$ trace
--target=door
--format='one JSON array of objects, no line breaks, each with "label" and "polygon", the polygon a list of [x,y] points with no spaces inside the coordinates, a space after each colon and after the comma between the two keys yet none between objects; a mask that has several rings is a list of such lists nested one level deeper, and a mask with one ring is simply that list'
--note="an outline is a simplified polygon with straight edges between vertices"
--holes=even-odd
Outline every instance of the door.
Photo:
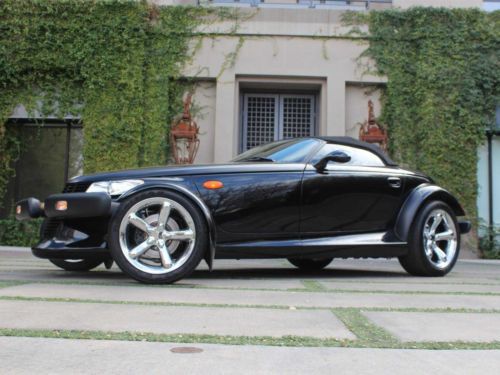
[{"label": "door", "polygon": [[233,173],[195,177],[193,181],[200,188],[206,180],[217,180],[223,183],[224,189],[207,190],[198,188],[202,199],[209,208],[216,224],[218,243],[252,240],[259,240],[295,238],[299,238],[299,223],[300,193],[304,164],[284,164],[277,167],[271,164],[261,166],[261,171],[245,173]]},{"label": "door", "polygon": [[243,94],[242,122],[243,124],[242,133],[242,152],[254,147],[277,140],[311,136],[315,134],[316,114],[316,99],[314,95],[294,94]]},{"label": "door", "polygon": [[[382,160],[376,155],[367,150],[342,145],[326,144],[313,159],[306,169],[304,176],[300,230],[306,237],[318,234],[342,234],[385,231],[391,228],[401,205],[404,179],[399,174],[398,169],[386,167]],[[351,156],[351,161],[343,164],[330,162],[325,171],[318,172],[312,165],[326,155],[337,150],[342,151]]]}]

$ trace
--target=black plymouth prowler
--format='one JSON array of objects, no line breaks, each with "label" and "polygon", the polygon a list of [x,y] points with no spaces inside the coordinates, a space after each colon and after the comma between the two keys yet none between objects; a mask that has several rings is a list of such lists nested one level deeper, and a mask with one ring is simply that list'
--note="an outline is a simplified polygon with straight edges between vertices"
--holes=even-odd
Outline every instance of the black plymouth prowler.
[{"label": "black plymouth prowler", "polygon": [[145,283],[170,283],[190,275],[203,258],[211,268],[215,258],[286,258],[297,268],[311,271],[323,269],[336,257],[397,257],[404,269],[412,275],[427,276],[443,276],[453,268],[459,254],[461,234],[470,231],[470,223],[456,218],[465,214],[457,199],[426,176],[400,168],[377,147],[345,137],[312,137],[273,142],[244,152],[226,165],[190,165],[139,169],[75,177],[68,181],[62,194],[50,195],[43,203],[32,197],[18,202],[16,209],[17,219],[44,217],[40,241],[32,249],[34,255],[46,259],[66,270],[89,270],[103,263],[110,266],[113,260],[128,276]]}]

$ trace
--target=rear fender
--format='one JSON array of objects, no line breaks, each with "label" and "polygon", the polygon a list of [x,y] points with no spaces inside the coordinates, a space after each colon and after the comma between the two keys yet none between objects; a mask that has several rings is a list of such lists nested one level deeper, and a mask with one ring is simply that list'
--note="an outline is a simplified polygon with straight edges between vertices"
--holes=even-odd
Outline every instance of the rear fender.
[{"label": "rear fender", "polygon": [[456,198],[444,189],[438,186],[430,184],[422,184],[417,187],[410,193],[399,212],[394,229],[395,234],[401,241],[407,241],[409,232],[412,224],[418,212],[428,201],[439,200],[444,202],[450,206],[456,216],[464,216],[465,212]]},{"label": "rear fender", "polygon": [[[122,202],[129,197],[143,191],[155,189],[163,189],[177,192],[183,195],[195,204],[199,208],[206,220],[209,236],[209,251],[206,252],[205,259],[211,271],[213,265],[213,261],[215,256],[216,232],[215,223],[209,209],[201,199],[186,186],[177,184],[172,182],[155,181],[150,183],[146,183],[135,188],[122,195],[118,200],[118,202]],[[183,181],[185,185],[187,181]]]}]

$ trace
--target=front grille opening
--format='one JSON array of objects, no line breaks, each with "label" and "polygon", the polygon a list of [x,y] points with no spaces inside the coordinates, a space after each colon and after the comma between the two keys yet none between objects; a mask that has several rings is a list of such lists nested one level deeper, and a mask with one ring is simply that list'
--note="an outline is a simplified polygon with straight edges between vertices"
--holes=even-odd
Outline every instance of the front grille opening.
[{"label": "front grille opening", "polygon": [[56,236],[58,228],[62,224],[62,220],[58,219],[55,219],[49,218],[44,221],[42,228],[42,236],[44,239],[48,238],[52,238]]},{"label": "front grille opening", "polygon": [[85,192],[89,186],[89,184],[87,183],[67,183],[64,188],[63,193],[70,193],[81,192]]}]

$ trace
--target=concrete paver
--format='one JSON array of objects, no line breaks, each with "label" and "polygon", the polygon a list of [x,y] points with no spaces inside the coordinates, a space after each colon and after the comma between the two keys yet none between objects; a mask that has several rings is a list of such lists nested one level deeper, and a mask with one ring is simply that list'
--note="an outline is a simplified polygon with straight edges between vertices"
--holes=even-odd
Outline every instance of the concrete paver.
[{"label": "concrete paver", "polygon": [[206,304],[219,304],[279,306],[314,307],[330,308],[337,307],[427,308],[469,308],[500,309],[500,297],[495,295],[491,296],[475,295],[426,295],[422,294],[408,295],[400,295],[377,293],[341,293],[266,291],[252,291],[180,288],[173,287],[113,286],[62,284],[27,284],[25,285],[13,286],[0,289],[0,296],[19,296],[30,297],[86,299],[108,301],[159,302]]},{"label": "concrete paver", "polygon": [[205,308],[116,304],[25,301],[0,301],[0,328],[79,330],[95,330],[119,332],[144,332],[170,334],[202,334],[244,336],[268,336],[279,337],[289,335],[323,338],[355,339],[355,337],[330,311],[258,309],[245,308],[239,309],[217,308]]},{"label": "concrete paver", "polygon": [[500,314],[464,313],[440,313],[418,312],[363,312],[372,322],[382,327],[399,339],[403,341],[416,341],[420,342],[431,341],[454,341],[485,342],[500,341]]},{"label": "concrete paver", "polygon": [[326,289],[341,290],[366,291],[379,291],[402,292],[419,292],[442,293],[452,292],[453,293],[498,293],[500,298],[500,284],[462,284],[458,283],[454,284],[450,283],[419,283],[372,283],[351,283],[332,281],[319,281]]},{"label": "concrete paver", "polygon": [[[442,350],[438,351],[424,350],[364,349],[340,348],[304,348],[248,346],[235,346],[200,344],[184,344],[58,339],[0,337],[0,361],[3,374],[125,374],[137,374],[141,373],[156,374],[289,374],[400,374],[411,375],[435,373],[445,375],[480,375],[497,373],[500,366],[500,351],[496,350]],[[172,347],[193,346],[202,349],[202,353],[190,354],[176,354],[171,352]]]},{"label": "concrete paver", "polygon": [[[203,262],[193,275],[179,282],[181,287],[141,285],[126,276],[115,266],[109,271],[100,266],[96,271],[73,273],[60,270],[47,261],[33,257],[27,249],[0,248],[0,280],[19,280],[28,284],[0,288],[0,328],[68,330],[128,331],[173,334],[188,334],[270,336],[296,335],[323,338],[352,339],[354,344],[361,342],[327,308],[443,308],[500,309],[500,295],[472,295],[479,293],[500,293],[500,261],[459,261],[452,273],[443,278],[422,278],[409,276],[395,260],[335,260],[323,272],[300,273],[284,260],[217,260],[211,273]],[[186,344],[204,349],[200,354],[174,354],[169,350],[182,344],[32,338],[0,337],[0,373],[66,373],[231,373],[298,373],[322,373],[487,374],[497,373],[500,368],[500,350],[412,350],[278,347]],[[401,341],[447,341],[488,342],[500,339],[500,313],[364,312],[375,325],[384,328]],[[53,302],[36,300],[15,300],[8,297],[67,298],[79,300],[123,301],[128,303]],[[341,291],[289,291],[306,288],[302,280],[315,281],[309,287],[320,286]],[[226,307],[146,305],[155,302],[186,304],[220,304]],[[237,307],[233,305],[260,305],[266,308]],[[322,310],[302,310],[293,307],[318,307]],[[373,340],[377,332],[366,330],[365,334]],[[290,309],[271,309],[272,305],[286,306]],[[483,344],[490,348],[498,348],[498,344]],[[358,324],[361,333],[367,328]]]}]

